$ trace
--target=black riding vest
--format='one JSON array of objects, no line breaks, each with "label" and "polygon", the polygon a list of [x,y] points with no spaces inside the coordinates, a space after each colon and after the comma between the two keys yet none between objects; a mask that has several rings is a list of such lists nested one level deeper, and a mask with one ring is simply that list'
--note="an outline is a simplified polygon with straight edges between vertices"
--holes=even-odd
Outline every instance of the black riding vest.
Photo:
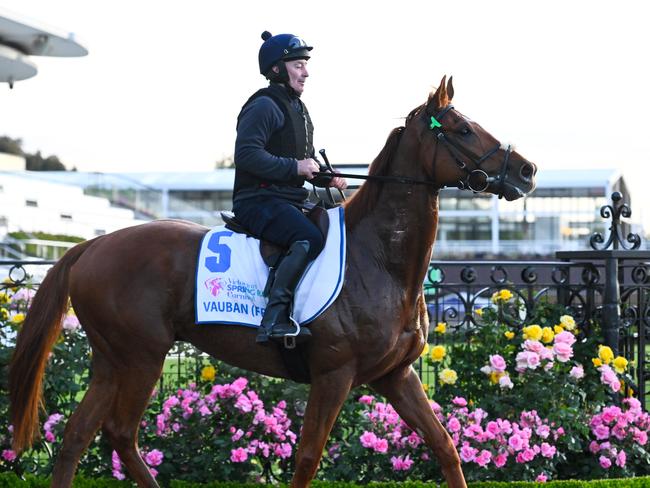
[{"label": "black riding vest", "polygon": [[[300,160],[313,156],[313,125],[307,109],[299,98],[292,99],[285,87],[277,84],[272,84],[267,87],[259,90],[250,97],[242,108],[246,107],[251,101],[261,96],[266,96],[272,99],[281,110],[285,121],[283,127],[272,134],[265,147],[268,152],[276,156],[292,158]],[[236,168],[235,173],[234,194],[245,188],[255,188],[266,187],[270,185],[300,187],[304,184],[304,177],[299,176],[291,182],[262,179],[247,171]],[[303,110],[300,114],[291,101],[296,99]]]}]

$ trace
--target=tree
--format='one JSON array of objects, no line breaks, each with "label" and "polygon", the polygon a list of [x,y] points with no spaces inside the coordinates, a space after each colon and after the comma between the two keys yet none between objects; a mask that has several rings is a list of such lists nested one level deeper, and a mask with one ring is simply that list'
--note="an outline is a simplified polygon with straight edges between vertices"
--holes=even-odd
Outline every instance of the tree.
[{"label": "tree", "polygon": [[45,158],[43,158],[39,150],[34,154],[26,154],[26,169],[30,171],[65,171],[66,169],[64,165],[60,161],[57,156],[52,155]]},{"label": "tree", "polygon": [[[6,136],[0,136],[0,153],[6,153],[25,157],[26,163],[26,169],[32,171],[67,171],[65,166],[56,155],[51,155],[46,158],[42,156],[40,150],[33,154],[30,154],[23,151],[22,146],[22,139],[16,139]],[[77,169],[73,168],[73,172]]]},{"label": "tree", "polygon": [[13,139],[7,136],[0,136],[0,153],[4,153],[16,155],[20,156],[24,156],[22,148],[22,139]]}]

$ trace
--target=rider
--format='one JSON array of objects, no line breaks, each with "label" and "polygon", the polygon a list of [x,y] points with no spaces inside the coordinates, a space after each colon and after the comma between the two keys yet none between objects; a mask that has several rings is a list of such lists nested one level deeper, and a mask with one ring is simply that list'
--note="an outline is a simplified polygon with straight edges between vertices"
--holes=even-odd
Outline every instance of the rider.
[{"label": "rider", "polygon": [[[269,294],[269,299],[256,341],[267,342],[271,339],[282,341],[285,336],[295,334],[296,328],[290,318],[290,309],[296,287],[309,263],[318,256],[324,245],[324,237],[319,230],[304,214],[301,209],[308,196],[308,191],[303,186],[305,180],[312,180],[314,172],[321,171],[315,159],[313,144],[313,125],[306,107],[300,98],[308,76],[307,65],[312,48],[301,39],[291,34],[272,35],[266,30],[262,35],[263,43],[259,51],[259,72],[270,81],[269,86],[254,93],[243,106],[238,118],[234,160],[236,169],[233,196],[233,210],[238,220],[256,236],[289,249],[277,268]],[[329,185],[344,190],[347,185],[344,179],[334,176]],[[311,337],[309,329],[301,328],[295,342],[303,342]]]}]

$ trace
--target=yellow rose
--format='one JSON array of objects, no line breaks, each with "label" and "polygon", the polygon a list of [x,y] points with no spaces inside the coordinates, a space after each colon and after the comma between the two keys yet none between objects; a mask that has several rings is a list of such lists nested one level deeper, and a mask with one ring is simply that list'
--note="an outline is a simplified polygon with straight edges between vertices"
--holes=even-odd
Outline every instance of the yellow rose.
[{"label": "yellow rose", "polygon": [[622,374],[626,371],[628,364],[628,363],[627,359],[621,356],[617,356],[613,361],[613,364],[614,368],[617,373]]},{"label": "yellow rose", "polygon": [[599,345],[598,351],[598,355],[602,362],[606,364],[609,364],[614,358],[613,352],[611,348],[607,346],[601,345]]},{"label": "yellow rose", "polygon": [[554,326],[554,332],[555,334],[559,334],[564,331],[564,327],[560,324]]},{"label": "yellow rose", "polygon": [[481,308],[477,308],[475,311],[476,315],[479,315],[477,316],[482,317],[483,313],[483,309]]},{"label": "yellow rose", "polygon": [[489,379],[492,384],[497,384],[499,383],[499,379],[505,374],[502,372],[491,372],[489,376]]},{"label": "yellow rose", "polygon": [[17,313],[12,319],[12,323],[13,323],[17,325],[22,323],[25,319],[25,315],[21,313]]},{"label": "yellow rose", "polygon": [[549,343],[553,341],[555,334],[551,328],[549,327],[544,327],[542,330],[542,334],[541,341],[545,343]]},{"label": "yellow rose", "polygon": [[440,376],[440,382],[443,384],[454,384],[457,380],[457,374],[454,370],[446,368],[441,371]]},{"label": "yellow rose", "polygon": [[427,355],[429,351],[430,347],[428,343],[426,343],[420,355],[420,357],[423,357]]},{"label": "yellow rose", "polygon": [[422,385],[424,392],[428,392],[429,389],[429,385],[425,383],[422,383]]},{"label": "yellow rose", "polygon": [[506,289],[503,289],[496,292],[492,295],[491,299],[493,303],[506,302],[510,300],[513,296],[512,292],[511,291]]},{"label": "yellow rose", "polygon": [[597,358],[592,358],[592,362],[595,367],[597,368],[601,366],[602,366],[603,363],[602,363],[601,359]]},{"label": "yellow rose", "polygon": [[439,362],[442,361],[446,354],[446,350],[444,346],[440,345],[435,345],[431,350],[431,355],[430,353],[431,360],[435,362]]},{"label": "yellow rose", "polygon": [[5,304],[9,302],[9,297],[6,292],[2,292],[1,294],[0,292],[0,304]]},{"label": "yellow rose", "polygon": [[446,332],[446,323],[444,322],[439,322],[435,328],[434,331],[438,333],[443,334]]},{"label": "yellow rose", "polygon": [[3,308],[0,308],[0,320],[6,321],[9,317],[9,314],[7,310]]},{"label": "yellow rose", "polygon": [[574,329],[576,325],[575,321],[573,317],[569,315],[564,315],[560,317],[560,323],[564,328],[565,329],[570,331]]},{"label": "yellow rose", "polygon": [[534,324],[529,326],[522,329],[525,339],[530,339],[536,341],[541,340],[543,334],[542,329],[539,325]]},{"label": "yellow rose", "polygon": [[201,371],[201,379],[205,381],[212,381],[215,379],[216,375],[216,370],[214,366],[210,365],[204,367]]},{"label": "yellow rose", "polygon": [[505,337],[509,340],[513,339],[515,337],[515,333],[511,331],[506,331],[504,334]]}]

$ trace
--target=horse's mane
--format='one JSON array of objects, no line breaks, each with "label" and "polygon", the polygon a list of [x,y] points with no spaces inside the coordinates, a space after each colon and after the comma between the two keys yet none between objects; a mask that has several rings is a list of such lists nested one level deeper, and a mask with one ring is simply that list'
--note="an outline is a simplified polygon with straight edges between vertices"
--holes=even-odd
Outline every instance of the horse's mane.
[{"label": "horse's mane", "polygon": [[[383,186],[383,182],[369,181],[360,187],[358,191],[344,204],[345,212],[346,227],[350,229],[354,228],[360,221],[364,217],[371,211],[378,201]],[[405,127],[397,127],[391,131],[383,148],[371,164],[368,173],[370,175],[387,176],[390,163],[393,158]]]}]

